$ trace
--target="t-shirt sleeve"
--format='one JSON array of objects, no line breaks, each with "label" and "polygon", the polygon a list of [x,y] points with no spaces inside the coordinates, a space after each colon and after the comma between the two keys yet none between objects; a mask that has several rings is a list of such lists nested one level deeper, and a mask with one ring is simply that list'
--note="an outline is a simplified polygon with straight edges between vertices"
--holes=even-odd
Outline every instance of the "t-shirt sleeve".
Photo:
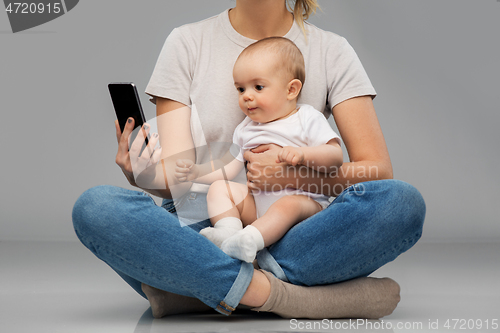
[{"label": "t-shirt sleeve", "polygon": [[182,34],[181,29],[175,28],[167,38],[161,51],[152,75],[146,89],[146,93],[153,97],[149,100],[156,104],[156,97],[168,98],[187,105],[191,105],[190,96],[190,90],[192,79],[192,69],[194,66],[194,55],[190,48],[188,40]]},{"label": "t-shirt sleeve", "polygon": [[241,122],[235,130],[233,134],[233,143],[230,148],[230,151],[231,155],[241,162],[245,162],[243,155],[242,144],[240,135],[242,126]]},{"label": "t-shirt sleeve", "polygon": [[358,56],[352,47],[345,38],[341,37],[336,43],[331,43],[328,49],[326,63],[328,87],[328,103],[330,109],[342,102],[350,98],[369,95],[375,98],[376,92]]},{"label": "t-shirt sleeve", "polygon": [[305,114],[304,114],[302,122],[303,122],[304,132],[306,136],[305,140],[308,147],[313,147],[323,145],[327,143],[332,139],[336,139],[341,146],[341,140],[339,136],[332,128],[322,113],[316,110],[312,109]]}]

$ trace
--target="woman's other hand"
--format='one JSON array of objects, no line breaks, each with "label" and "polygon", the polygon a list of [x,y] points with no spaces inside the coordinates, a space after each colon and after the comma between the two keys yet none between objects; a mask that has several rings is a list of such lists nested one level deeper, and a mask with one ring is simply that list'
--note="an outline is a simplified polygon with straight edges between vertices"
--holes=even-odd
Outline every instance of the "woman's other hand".
[{"label": "woman's other hand", "polygon": [[277,157],[282,148],[275,144],[268,144],[264,145],[261,145],[245,153],[244,157],[247,162],[247,184],[250,189],[255,190],[271,191],[273,186],[277,184],[282,187],[279,189],[284,189],[286,184],[281,184],[280,181],[284,181],[285,177],[275,177],[283,174],[284,168],[286,167],[286,163],[276,163]]},{"label": "woman's other hand", "polygon": [[118,120],[115,121],[116,135],[118,143],[118,150],[115,161],[122,170],[122,171],[131,185],[146,189],[154,179],[156,175],[156,165],[160,159],[161,151],[161,147],[154,149],[159,139],[158,133],[151,134],[149,142],[145,149],[141,152],[145,139],[149,133],[151,127],[147,124],[144,124],[131,144],[129,150],[129,144],[130,136],[134,128],[135,123],[133,118],[129,118],[122,134],[119,125]]}]

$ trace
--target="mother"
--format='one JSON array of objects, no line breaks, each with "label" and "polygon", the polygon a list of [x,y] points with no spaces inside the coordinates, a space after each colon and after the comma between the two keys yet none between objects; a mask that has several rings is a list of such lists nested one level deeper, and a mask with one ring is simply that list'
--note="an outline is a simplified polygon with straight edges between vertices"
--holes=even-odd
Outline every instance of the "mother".
[{"label": "mother", "polygon": [[[302,21],[317,8],[316,0],[297,0],[291,4],[293,15],[287,8],[286,0],[237,0],[235,7],[209,19],[175,29],[167,39],[146,91],[156,104],[162,163],[156,164],[158,154],[138,156],[138,148],[142,143],[139,136],[128,151],[128,139],[134,124],[129,121],[122,134],[117,126],[118,150],[116,160],[130,183],[164,199],[161,208],[145,193],[109,186],[99,186],[86,191],[76,202],[73,212],[74,227],[82,243],[117,272],[136,291],[149,299],[155,316],[212,308],[223,314],[230,314],[240,303],[259,311],[271,311],[284,317],[321,318],[340,318],[353,317],[378,318],[392,313],[399,300],[399,285],[390,279],[376,279],[365,277],[411,247],[420,238],[426,207],[418,191],[410,185],[392,179],[392,165],[372,102],[375,92],[356,54],[344,38]],[[247,153],[249,187],[269,190],[273,186],[300,186],[337,197],[328,208],[292,228],[280,241],[259,253],[258,264],[261,269],[231,258],[197,232],[210,224],[208,220],[185,227],[179,225],[172,202],[172,186],[165,181],[170,169],[167,157],[182,152],[194,158],[193,147],[213,142],[231,142],[232,132],[244,116],[239,110],[231,75],[234,62],[241,51],[255,41],[270,36],[283,36],[295,42],[305,57],[307,78],[299,102],[313,105],[327,116],[333,115],[350,158],[335,177],[309,172],[299,178],[292,168],[275,164],[275,145],[262,146],[252,153]],[[184,193],[189,205],[199,212],[206,210],[204,188],[188,185],[175,193]],[[146,170],[140,183],[131,168],[145,160],[155,166]],[[197,113],[181,112],[187,105],[196,107]],[[195,154],[198,161],[207,158],[202,151]],[[172,116],[169,121],[160,121],[161,116]]]}]

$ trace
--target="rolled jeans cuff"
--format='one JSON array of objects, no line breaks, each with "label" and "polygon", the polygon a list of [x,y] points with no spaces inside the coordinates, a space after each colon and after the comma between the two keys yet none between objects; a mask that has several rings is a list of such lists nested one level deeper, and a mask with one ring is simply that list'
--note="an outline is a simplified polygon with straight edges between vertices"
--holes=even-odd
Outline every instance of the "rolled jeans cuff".
[{"label": "rolled jeans cuff", "polygon": [[253,276],[254,268],[251,263],[242,262],[239,272],[232,286],[227,294],[223,300],[217,306],[215,310],[220,313],[228,316],[235,310],[246,291],[251,281]]},{"label": "rolled jeans cuff", "polygon": [[267,249],[265,248],[258,252],[257,257],[257,261],[259,268],[272,273],[279,279],[285,282],[289,282],[289,281],[280,265],[279,265],[275,259]]}]

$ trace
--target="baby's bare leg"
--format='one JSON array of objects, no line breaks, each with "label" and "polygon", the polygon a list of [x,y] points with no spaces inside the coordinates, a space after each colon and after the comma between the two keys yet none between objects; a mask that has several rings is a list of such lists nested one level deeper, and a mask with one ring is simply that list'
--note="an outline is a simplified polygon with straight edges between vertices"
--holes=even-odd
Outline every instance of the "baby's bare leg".
[{"label": "baby's bare leg", "polygon": [[252,262],[255,258],[257,252],[279,240],[292,226],[320,211],[323,208],[317,202],[306,196],[302,195],[292,195],[281,198],[271,205],[265,214],[250,225],[239,231],[221,243],[221,249],[230,256],[248,262]]},{"label": "baby's bare leg", "polygon": [[256,219],[256,211],[253,197],[249,192],[247,186],[242,184],[224,181],[216,181],[211,185],[207,195],[207,202],[209,215],[213,226],[201,230],[200,234],[206,237],[216,245],[220,247],[223,241],[233,235],[238,231],[242,229],[242,220],[247,223]]},{"label": "baby's bare leg", "polygon": [[253,197],[249,192],[248,187],[244,184],[221,180],[213,183],[210,187],[207,196],[208,213],[213,226],[220,220],[227,217],[234,217],[245,221],[255,221],[256,215],[255,203]]},{"label": "baby's bare leg", "polygon": [[302,195],[291,195],[279,199],[272,205],[263,216],[251,224],[260,231],[264,240],[265,247],[269,246],[282,238],[287,231],[296,224],[306,219],[322,210],[321,205],[309,197]]}]

